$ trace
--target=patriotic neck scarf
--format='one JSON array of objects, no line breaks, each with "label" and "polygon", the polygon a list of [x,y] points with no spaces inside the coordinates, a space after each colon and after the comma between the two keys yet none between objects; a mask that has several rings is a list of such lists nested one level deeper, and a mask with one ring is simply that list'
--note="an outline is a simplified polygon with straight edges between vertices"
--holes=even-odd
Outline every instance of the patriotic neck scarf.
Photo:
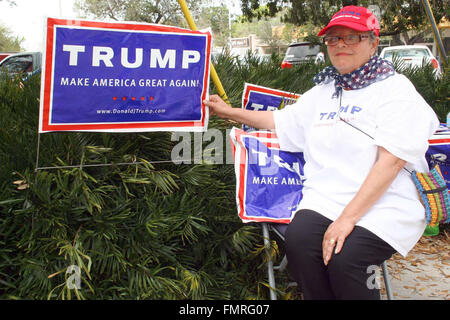
[{"label": "patriotic neck scarf", "polygon": [[377,56],[373,56],[367,63],[350,73],[341,75],[334,66],[327,67],[316,75],[313,79],[313,82],[318,85],[325,84],[335,80],[334,86],[336,90],[332,96],[332,98],[337,98],[342,90],[342,89],[353,90],[364,88],[375,82],[383,80],[395,74],[395,70],[391,62],[388,61]]}]

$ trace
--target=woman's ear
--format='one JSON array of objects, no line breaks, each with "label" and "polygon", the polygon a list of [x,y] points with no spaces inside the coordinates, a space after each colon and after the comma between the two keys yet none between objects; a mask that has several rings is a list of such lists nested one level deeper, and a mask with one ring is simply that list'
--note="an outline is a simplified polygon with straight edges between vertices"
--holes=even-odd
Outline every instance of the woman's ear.
[{"label": "woman's ear", "polygon": [[377,48],[379,44],[380,40],[378,36],[375,40],[376,41],[371,42],[372,47],[371,49],[372,53],[371,56],[374,56],[376,54]]}]

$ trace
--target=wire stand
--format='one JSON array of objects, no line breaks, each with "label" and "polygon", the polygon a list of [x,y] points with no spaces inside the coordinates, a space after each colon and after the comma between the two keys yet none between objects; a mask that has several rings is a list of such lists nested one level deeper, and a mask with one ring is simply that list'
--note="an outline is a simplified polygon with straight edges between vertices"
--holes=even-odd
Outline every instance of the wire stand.
[{"label": "wire stand", "polygon": [[36,165],[35,169],[35,173],[40,170],[63,169],[81,168],[92,167],[99,167],[116,166],[135,165],[152,164],[173,163],[173,164],[186,162],[191,163],[192,159],[168,160],[137,162],[114,163],[100,164],[82,164],[77,165],[57,166],[39,167],[40,140],[41,133],[38,133],[37,146]]}]

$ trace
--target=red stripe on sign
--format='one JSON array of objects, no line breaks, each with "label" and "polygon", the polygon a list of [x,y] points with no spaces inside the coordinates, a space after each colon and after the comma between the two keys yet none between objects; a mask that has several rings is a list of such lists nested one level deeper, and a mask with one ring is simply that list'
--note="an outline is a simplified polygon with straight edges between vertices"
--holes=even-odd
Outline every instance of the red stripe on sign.
[{"label": "red stripe on sign", "polygon": [[[207,88],[209,88],[209,83],[208,79],[209,75],[211,63],[209,59],[206,64],[205,75],[204,74],[203,92],[201,102],[201,107],[202,117],[201,115],[202,122],[202,126],[204,126],[205,118],[206,107],[204,103],[202,102],[206,100],[207,90],[208,92]],[[210,57],[211,47],[211,42],[212,44],[211,37],[211,33],[207,32],[207,57]]]},{"label": "red stripe on sign", "polygon": [[285,219],[275,218],[271,219],[267,217],[245,216],[247,217],[244,217],[245,220],[249,220],[259,222],[268,222],[285,223],[290,223],[291,220],[289,219]]},{"label": "red stripe on sign", "polygon": [[428,140],[429,144],[450,144],[450,138],[447,138],[443,139],[433,139]]},{"label": "red stripe on sign", "polygon": [[118,29],[122,30],[153,31],[165,33],[170,32],[192,34],[198,34],[205,35],[202,32],[189,30],[176,27],[172,27],[155,24],[135,23],[111,22],[90,21],[80,20],[60,19],[54,18],[48,18],[48,23],[53,25],[76,26],[96,28]]},{"label": "red stripe on sign", "polygon": [[128,123],[106,124],[94,124],[72,125],[50,125],[46,124],[43,126],[43,130],[52,131],[75,131],[80,130],[84,131],[95,130],[118,129],[125,129],[148,128],[154,128],[179,127],[193,127],[202,126],[202,122],[170,122],[158,123],[152,122],[154,123]]},{"label": "red stripe on sign", "polygon": [[252,91],[255,92],[265,93],[291,99],[298,99],[302,96],[300,95],[286,92],[268,88],[256,86],[251,84],[246,84],[244,99],[243,104],[243,108],[247,110],[248,106],[249,96]]},{"label": "red stripe on sign", "polygon": [[241,148],[239,171],[240,175],[239,176],[239,196],[238,194],[240,205],[239,212],[239,216],[244,219],[245,211],[245,203],[246,181],[247,171],[246,173],[247,165],[247,151],[245,147],[241,141],[239,139],[238,143],[241,145],[240,150]]},{"label": "red stripe on sign", "polygon": [[42,129],[46,131],[45,127],[49,124],[50,105],[50,101],[52,84],[53,58],[54,28],[54,24],[51,18],[48,18],[48,21],[46,33],[46,51],[45,56],[46,54],[45,61],[44,87],[43,108],[43,120]]},{"label": "red stripe on sign", "polygon": [[266,93],[279,96],[290,98],[294,98],[296,99],[300,98],[300,95],[292,93],[289,93],[287,92],[274,89],[266,88],[252,85],[248,85],[248,89],[249,93],[251,91]]}]

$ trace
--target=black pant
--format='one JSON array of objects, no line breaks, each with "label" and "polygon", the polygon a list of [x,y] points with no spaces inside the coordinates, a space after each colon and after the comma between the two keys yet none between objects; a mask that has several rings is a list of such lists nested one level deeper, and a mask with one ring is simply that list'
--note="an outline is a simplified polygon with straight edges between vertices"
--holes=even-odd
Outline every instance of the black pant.
[{"label": "black pant", "polygon": [[384,261],[390,258],[396,252],[391,246],[371,232],[362,227],[356,226],[346,239],[341,252],[337,254],[333,254],[327,266],[324,265],[322,251],[322,242],[324,234],[329,226],[333,221],[311,210],[300,210],[289,225],[286,234],[286,251],[288,262],[288,269],[290,273],[300,286],[305,299],[323,299],[327,300],[338,299],[380,299],[379,290],[375,284],[375,269]]}]

